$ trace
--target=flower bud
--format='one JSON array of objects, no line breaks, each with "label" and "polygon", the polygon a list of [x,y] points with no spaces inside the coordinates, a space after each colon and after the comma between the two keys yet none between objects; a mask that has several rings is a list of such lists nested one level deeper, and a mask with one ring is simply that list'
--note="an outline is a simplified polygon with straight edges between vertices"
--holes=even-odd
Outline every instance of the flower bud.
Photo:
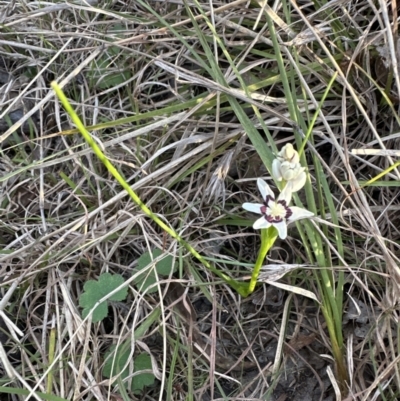
[{"label": "flower bud", "polygon": [[300,165],[299,160],[300,159],[298,153],[291,144],[286,144],[281,150],[278,154],[277,158],[273,161],[272,166],[272,175],[278,182],[283,180],[288,183],[290,187],[292,192],[296,192],[304,186],[306,181],[306,177],[305,168]]},{"label": "flower bud", "polygon": [[278,154],[278,159],[280,159],[280,161],[286,161],[292,163],[299,163],[300,160],[298,152],[294,149],[292,144],[288,142],[281,150]]},{"label": "flower bud", "polygon": [[299,163],[291,163],[284,161],[286,162],[281,163],[280,168],[281,173],[282,177],[285,181],[289,181],[294,180],[305,170]]}]

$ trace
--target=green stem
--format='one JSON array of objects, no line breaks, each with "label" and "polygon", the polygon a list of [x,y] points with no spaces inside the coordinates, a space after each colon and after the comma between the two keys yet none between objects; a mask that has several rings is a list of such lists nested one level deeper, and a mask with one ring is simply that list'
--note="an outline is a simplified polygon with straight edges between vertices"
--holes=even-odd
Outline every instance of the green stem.
[{"label": "green stem", "polygon": [[233,279],[216,268],[195,250],[191,245],[181,238],[177,232],[166,224],[145,205],[114,166],[103,153],[100,148],[92,138],[90,134],[77,115],[61,89],[56,82],[52,82],[51,86],[56,93],[61,102],[82,135],[86,141],[91,147],[98,158],[119,183],[128,193],[133,201],[139,206],[145,215],[149,217],[161,228],[180,243],[185,248],[208,269],[222,279],[241,295],[243,296],[247,296],[247,286],[245,283],[241,283]]},{"label": "green stem", "polygon": [[261,229],[261,244],[259,253],[252,274],[250,282],[247,289],[247,295],[250,295],[254,290],[257,283],[261,268],[265,260],[267,253],[274,243],[278,235],[277,230],[272,226],[267,229]]},{"label": "green stem", "polygon": [[[56,343],[56,328],[52,327],[50,332],[49,345],[49,355],[48,360],[49,366],[52,366],[54,362]],[[52,394],[52,388],[53,384],[54,374],[53,370],[50,370],[48,374],[48,378],[47,382],[46,389],[47,394]]]},{"label": "green stem", "polygon": [[324,315],[331,341],[333,357],[334,355],[336,375],[338,379],[338,383],[342,394],[344,394],[348,385],[349,381],[348,371],[347,369],[343,351],[342,333],[340,331],[340,336],[341,344],[339,344],[338,339],[337,331],[338,327],[335,323],[332,312],[329,312],[330,305],[324,299],[323,302],[322,311]]}]

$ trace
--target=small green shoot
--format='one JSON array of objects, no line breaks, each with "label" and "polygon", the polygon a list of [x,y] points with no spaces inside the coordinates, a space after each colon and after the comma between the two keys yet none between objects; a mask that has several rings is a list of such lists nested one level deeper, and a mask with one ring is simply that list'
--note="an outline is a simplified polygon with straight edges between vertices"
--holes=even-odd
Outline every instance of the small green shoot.
[{"label": "small green shoot", "polygon": [[[113,275],[109,273],[103,273],[97,281],[93,280],[87,281],[84,286],[84,293],[80,296],[79,305],[83,308],[82,317],[86,318],[95,305],[102,299],[124,283],[124,280],[122,276],[117,274]],[[107,300],[99,304],[93,311],[92,318],[92,322],[99,322],[107,316],[108,312],[108,307]],[[123,301],[127,295],[128,289],[125,287],[120,290],[109,297],[108,300],[113,301]]]},{"label": "small green shoot", "polygon": [[155,259],[162,255],[162,251],[158,249],[155,249],[150,252],[146,252],[139,258],[138,262],[138,266],[135,270],[135,274],[136,273],[143,270],[143,273],[138,276],[136,281],[136,285],[139,289],[148,293],[153,293],[157,291],[157,287],[153,284],[156,284],[158,280],[157,277],[159,275],[164,276],[168,276],[177,269],[175,264],[174,264],[172,256],[167,255],[156,263],[154,267],[150,271],[146,269],[152,262]]},{"label": "small green shoot", "polygon": [[[129,343],[125,343],[118,345],[120,346],[113,345],[107,353],[106,356],[106,362],[103,371],[103,376],[110,378],[117,375],[123,380],[127,378],[129,374],[128,360],[130,356],[130,350]],[[134,374],[130,386],[131,391],[135,394],[140,394],[144,387],[152,385],[154,383],[155,377],[152,373],[141,373],[139,374]],[[146,370],[152,370],[151,357],[146,353],[142,353],[134,358],[134,373]],[[125,384],[129,386],[129,381],[125,381]]]}]

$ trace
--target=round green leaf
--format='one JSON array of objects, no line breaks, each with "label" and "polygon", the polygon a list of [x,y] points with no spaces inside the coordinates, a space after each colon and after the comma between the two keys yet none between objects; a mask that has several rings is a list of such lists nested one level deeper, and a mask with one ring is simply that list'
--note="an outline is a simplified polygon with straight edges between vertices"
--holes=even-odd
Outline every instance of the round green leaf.
[{"label": "round green leaf", "polygon": [[[143,373],[136,375],[132,378],[132,383],[131,390],[136,394],[140,393],[146,385],[147,386],[154,384],[155,376],[151,373]],[[138,355],[134,360],[134,371],[137,372],[143,370],[147,370],[152,368],[151,359],[149,355],[145,353]]]},{"label": "round green leaf", "polygon": [[[101,299],[109,294],[124,283],[124,280],[122,276],[117,274],[113,275],[109,273],[105,273],[100,276],[98,281],[92,280],[87,281],[84,286],[84,292],[80,297],[79,304],[83,309],[82,317],[86,318],[91,310]],[[107,316],[108,310],[107,301],[104,301],[96,307],[97,308],[93,311],[92,320],[94,322],[99,322]],[[124,287],[108,298],[112,301],[121,301],[125,299],[129,288]]]},{"label": "round green leaf", "polygon": [[[138,266],[135,270],[135,273],[144,269],[143,273],[138,276],[136,280],[136,285],[140,290],[152,293],[157,291],[157,287],[153,285],[157,282],[157,275],[161,276],[169,276],[176,268],[172,256],[167,254],[158,262],[154,266],[149,269],[145,269],[151,264],[153,264],[153,260],[157,258],[162,255],[162,251],[158,249],[155,249],[150,252],[146,252],[139,258],[138,262]],[[156,276],[155,270],[157,274]]]}]

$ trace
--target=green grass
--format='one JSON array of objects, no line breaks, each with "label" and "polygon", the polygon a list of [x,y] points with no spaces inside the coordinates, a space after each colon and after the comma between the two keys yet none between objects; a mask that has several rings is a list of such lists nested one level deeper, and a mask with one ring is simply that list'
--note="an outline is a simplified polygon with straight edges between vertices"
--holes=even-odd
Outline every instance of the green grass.
[{"label": "green grass", "polygon": [[[141,395],[153,399],[199,399],[202,390],[214,398],[236,399],[281,397],[288,376],[298,399],[312,399],[301,393],[310,380],[334,381],[344,397],[352,393],[354,399],[395,399],[399,393],[397,301],[400,282],[397,185],[400,179],[397,157],[354,154],[355,149],[398,150],[399,115],[398,72],[391,67],[391,60],[397,57],[396,37],[392,38],[393,13],[383,5],[351,1],[345,4],[281,2],[264,6],[257,1],[172,3],[146,1],[95,4],[47,2],[41,6],[21,0],[6,6],[0,27],[3,37],[0,58],[0,148],[0,292],[0,309],[24,335],[9,333],[1,366],[8,366],[0,391],[26,395],[33,387],[41,399],[68,399],[133,398],[118,377],[107,383],[101,373],[109,346],[129,340],[134,354],[150,353],[161,379]],[[301,163],[308,168],[307,184],[291,202],[314,212],[316,218],[290,226],[288,240],[278,242],[257,263],[260,281],[249,298],[244,297],[260,248],[260,234],[251,228],[255,217],[241,209],[242,203],[260,201],[255,179],[263,176],[277,193],[282,184],[270,179],[271,165],[277,151],[290,142],[301,152]],[[108,272],[130,278],[142,253],[157,248],[177,258],[178,273],[160,281],[157,293],[145,294],[130,285],[127,300],[109,304],[109,318],[95,324],[82,323],[79,301],[85,282]],[[215,359],[219,351],[247,361],[259,358],[258,376],[242,372],[219,372],[212,359],[200,358],[182,322],[171,319],[166,293],[170,280],[179,280],[188,291],[184,299],[202,310],[195,324],[208,336]],[[68,116],[49,85],[56,80],[71,107]],[[292,377],[292,360],[299,365],[301,356],[315,369]],[[17,129],[37,112],[40,122],[22,135]],[[348,316],[349,307],[360,301],[365,305],[360,317]],[[20,349],[20,341],[35,345],[21,349],[21,357],[11,364],[11,349]],[[11,126],[9,113],[21,107],[24,119]],[[137,335],[136,328],[154,311],[161,313]],[[279,265],[286,274],[278,278],[265,265]],[[303,337],[314,335],[312,344],[301,345]],[[363,329],[372,324],[364,337],[355,335]],[[334,395],[333,388],[327,387],[324,396]],[[325,375],[328,366],[334,372],[330,379]],[[310,353],[321,356],[317,365]],[[1,81],[7,72],[11,80]],[[289,353],[286,343],[296,350]],[[79,132],[85,134],[89,147]]]}]

